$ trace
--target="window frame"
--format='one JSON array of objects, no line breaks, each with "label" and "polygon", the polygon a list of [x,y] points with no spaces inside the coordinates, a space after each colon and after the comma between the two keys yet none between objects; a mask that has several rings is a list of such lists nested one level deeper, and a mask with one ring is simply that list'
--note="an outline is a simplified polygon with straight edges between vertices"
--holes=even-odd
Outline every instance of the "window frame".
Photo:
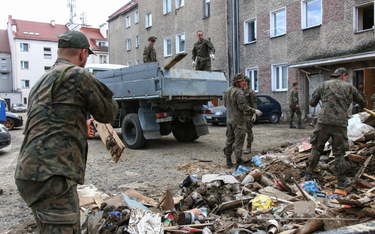
[{"label": "window frame", "polygon": [[3,58],[2,57],[1,62],[2,64],[6,64],[7,63],[7,59]]},{"label": "window frame", "polygon": [[[167,57],[172,56],[172,37],[166,37],[168,38],[164,38],[164,57]],[[168,43],[167,43],[170,39],[170,54],[168,54]]]},{"label": "window frame", "polygon": [[107,64],[107,55],[99,55],[99,63],[102,64]]},{"label": "window frame", "polygon": [[139,48],[139,35],[138,35],[136,36],[135,37],[135,48]]},{"label": "window frame", "polygon": [[1,77],[3,80],[7,80],[8,78],[8,74],[6,73],[1,73]]},{"label": "window frame", "polygon": [[152,13],[150,12],[148,13],[146,13],[145,18],[145,28],[149,28],[152,27]]},{"label": "window frame", "polygon": [[126,39],[126,47],[127,45],[126,49],[127,47],[127,51],[131,51],[131,38],[127,38],[129,39]]},{"label": "window frame", "polygon": [[1,69],[1,71],[7,71],[8,70],[7,66],[2,66]]},{"label": "window frame", "polygon": [[[257,94],[259,91],[259,84],[258,67],[249,67],[251,68],[246,68],[245,71],[246,72],[246,76],[250,78],[250,86]],[[255,87],[255,82],[256,84],[257,89],[253,88]],[[256,73],[256,82],[255,79],[255,71]],[[253,75],[250,75],[251,74]]]},{"label": "window frame", "polygon": [[170,13],[172,9],[172,0],[163,0],[163,14],[165,15]]},{"label": "window frame", "polygon": [[135,62],[135,65],[139,65],[139,61],[138,58]]},{"label": "window frame", "polygon": [[44,59],[52,59],[52,54],[46,53],[44,53]]},{"label": "window frame", "polygon": [[132,62],[130,61],[128,61],[127,64],[128,67],[131,67],[132,66]]},{"label": "window frame", "polygon": [[132,16],[128,15],[126,17],[126,28],[130,28],[131,26],[131,17]]},{"label": "window frame", "polygon": [[[369,31],[375,30],[374,29],[375,24],[372,28],[370,28],[359,30],[359,16],[358,9],[361,8],[363,8],[362,9],[372,5],[373,9],[373,24],[374,24],[375,12],[375,4],[374,2],[371,2],[367,3],[355,6],[354,9],[354,23],[353,21],[354,27],[354,31],[355,33],[359,33]],[[361,15],[363,16],[363,12]],[[362,18],[363,20],[363,17]]]},{"label": "window frame", "polygon": [[[285,7],[278,9],[271,12],[270,13],[270,36],[271,38],[281,36],[286,35],[286,7]],[[284,32],[276,34],[276,30],[279,30],[276,27],[276,14],[281,12],[285,12],[284,17],[284,22],[283,29],[279,29],[281,30],[285,31]]]},{"label": "window frame", "polygon": [[[20,51],[23,52],[29,52],[29,44],[27,43],[20,43]],[[24,47],[25,45],[27,48],[26,50]]]},{"label": "window frame", "polygon": [[[281,63],[279,64],[273,64],[272,67],[272,91],[276,92],[280,92],[287,91],[288,89],[288,63]],[[277,68],[283,68],[285,67],[286,69],[286,74],[285,83],[285,87],[283,87],[283,82],[282,84],[283,78],[284,77],[276,77],[277,73],[277,71],[276,73]],[[281,88],[277,87],[277,82],[279,82],[281,86]],[[282,69],[281,71],[283,71]]]},{"label": "window frame", "polygon": [[184,0],[175,0],[175,9],[178,9],[184,6]]},{"label": "window frame", "polygon": [[137,24],[139,23],[139,11],[138,10],[134,12],[134,14],[135,20],[134,20],[136,25]]},{"label": "window frame", "polygon": [[[176,54],[182,53],[186,51],[186,38],[185,33],[178,33],[180,34],[176,34]],[[178,40],[182,37],[180,36],[184,36],[184,48],[183,52],[182,49],[180,52],[180,40]]]},{"label": "window frame", "polygon": [[30,88],[30,80],[27,80],[21,79],[21,88]]},{"label": "window frame", "polygon": [[203,13],[203,18],[207,18],[210,17],[210,0],[203,0],[204,7],[203,8],[204,12]]},{"label": "window frame", "polygon": [[[244,44],[248,44],[255,43],[257,40],[257,18],[252,18],[250,19],[249,19],[245,21],[244,22]],[[254,23],[254,30],[253,28],[254,32],[253,34],[255,38],[255,39],[251,41],[249,39],[248,33],[249,29],[248,31],[248,26],[250,23]]]},{"label": "window frame", "polygon": [[[302,29],[307,29],[319,26],[323,25],[322,24],[322,19],[323,13],[322,0],[301,0],[301,25]],[[316,24],[310,25],[308,27],[307,22],[308,17],[307,12],[307,5],[309,2],[313,2],[314,1],[319,1],[320,3],[320,22]]]},{"label": "window frame", "polygon": [[29,69],[29,61],[20,61],[21,63],[21,69]]}]

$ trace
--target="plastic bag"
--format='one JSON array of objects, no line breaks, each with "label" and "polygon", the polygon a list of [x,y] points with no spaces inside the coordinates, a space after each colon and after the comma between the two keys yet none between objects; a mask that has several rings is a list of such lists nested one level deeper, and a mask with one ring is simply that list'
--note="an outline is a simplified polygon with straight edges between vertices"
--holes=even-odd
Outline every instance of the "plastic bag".
[{"label": "plastic bag", "polygon": [[311,194],[313,194],[315,196],[317,191],[319,190],[318,186],[315,181],[306,181],[304,185],[304,189]]},{"label": "plastic bag", "polygon": [[373,132],[375,131],[375,128],[371,127],[371,126],[364,123],[359,122],[355,122],[353,123],[348,125],[347,130],[348,130],[347,134],[349,139],[353,141],[364,141],[365,139],[364,135],[368,133]]},{"label": "plastic bag", "polygon": [[260,194],[258,194],[252,201],[252,211],[253,213],[258,212],[265,212],[269,209],[272,202],[272,201],[268,196]]}]

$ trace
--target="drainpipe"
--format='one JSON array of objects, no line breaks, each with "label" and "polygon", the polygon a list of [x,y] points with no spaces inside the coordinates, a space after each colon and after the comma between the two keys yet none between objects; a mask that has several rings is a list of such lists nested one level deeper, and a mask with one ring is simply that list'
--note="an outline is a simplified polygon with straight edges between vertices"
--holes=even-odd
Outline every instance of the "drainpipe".
[{"label": "drainpipe", "polygon": [[234,6],[234,1],[236,0],[232,0],[232,61],[233,75],[237,74],[236,73],[236,67],[235,50],[235,18],[234,11],[235,13]]},{"label": "drainpipe", "polygon": [[236,69],[236,73],[239,73],[240,69],[240,64],[239,47],[239,13],[238,0],[235,0],[236,8],[236,19],[235,24],[236,22],[236,53],[237,61],[236,65],[237,65]]},{"label": "drainpipe", "polygon": [[232,55],[233,71],[233,75],[237,74],[239,71],[239,56],[238,37],[238,0],[232,0]]}]

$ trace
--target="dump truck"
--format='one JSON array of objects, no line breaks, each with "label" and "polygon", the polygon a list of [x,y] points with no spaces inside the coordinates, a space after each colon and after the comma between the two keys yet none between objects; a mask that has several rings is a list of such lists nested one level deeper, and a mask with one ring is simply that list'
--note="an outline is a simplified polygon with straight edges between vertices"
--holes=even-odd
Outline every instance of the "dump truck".
[{"label": "dump truck", "polygon": [[202,106],[209,101],[216,98],[222,99],[225,91],[228,87],[228,83],[223,72],[218,72],[194,71],[196,70],[161,68],[157,62],[124,68],[110,70],[94,74],[96,78],[109,87],[114,93],[114,99],[119,103],[119,112],[116,118],[111,124],[114,127],[121,128],[122,139],[126,147],[133,149],[145,148],[149,146],[153,140],[172,133],[176,140],[182,142],[190,142],[196,140],[201,136],[209,133],[205,115],[210,111]]}]

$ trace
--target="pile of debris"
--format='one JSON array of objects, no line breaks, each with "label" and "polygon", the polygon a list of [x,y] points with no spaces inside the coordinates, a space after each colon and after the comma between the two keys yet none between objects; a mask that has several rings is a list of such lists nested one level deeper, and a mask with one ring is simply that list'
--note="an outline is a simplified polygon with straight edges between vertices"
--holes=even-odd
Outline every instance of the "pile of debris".
[{"label": "pile of debris", "polygon": [[[304,234],[320,231],[335,230],[327,233],[337,233],[339,228],[346,228],[346,233],[356,233],[375,229],[375,177],[375,146],[372,141],[375,137],[375,129],[371,127],[367,129],[368,123],[375,124],[375,118],[366,113],[360,113],[349,121],[348,133],[351,145],[345,156],[348,170],[346,175],[352,180],[353,184],[344,190],[338,189],[334,166],[335,159],[332,153],[330,143],[326,145],[325,154],[321,156],[321,161],[314,172],[312,181],[304,181],[306,163],[311,147],[308,139],[279,151],[255,156],[252,161],[247,161],[235,171],[221,171],[217,173],[198,175],[190,175],[181,183],[179,192],[174,195],[168,190],[156,201],[143,195],[132,189],[128,189],[122,193],[110,198],[96,192],[95,188],[88,186],[80,188],[79,193],[82,206],[81,222],[83,234],[122,233],[195,233],[293,233]],[[364,128],[362,124],[366,124],[366,131],[362,131]]]}]

